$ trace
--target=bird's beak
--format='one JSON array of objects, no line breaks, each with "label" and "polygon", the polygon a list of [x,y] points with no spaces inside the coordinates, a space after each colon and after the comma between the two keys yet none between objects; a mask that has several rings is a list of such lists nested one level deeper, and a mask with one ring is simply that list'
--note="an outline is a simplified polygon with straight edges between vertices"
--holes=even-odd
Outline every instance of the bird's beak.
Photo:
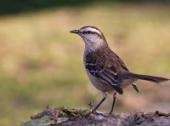
[{"label": "bird's beak", "polygon": [[78,30],[71,30],[70,33],[80,34],[79,33],[81,32]]}]

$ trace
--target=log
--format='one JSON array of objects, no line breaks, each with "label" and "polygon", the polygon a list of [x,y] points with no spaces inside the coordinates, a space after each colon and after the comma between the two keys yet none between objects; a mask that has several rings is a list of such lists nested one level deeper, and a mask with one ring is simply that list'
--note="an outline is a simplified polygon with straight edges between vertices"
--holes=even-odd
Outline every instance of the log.
[{"label": "log", "polygon": [[158,111],[147,113],[142,112],[126,113],[122,113],[110,115],[105,114],[97,112],[95,113],[90,113],[90,111],[88,110],[71,109],[59,108],[49,108],[50,107],[47,108],[41,112],[33,116],[31,116],[30,120],[27,121],[21,124],[21,126],[170,126],[170,113],[163,113]]}]

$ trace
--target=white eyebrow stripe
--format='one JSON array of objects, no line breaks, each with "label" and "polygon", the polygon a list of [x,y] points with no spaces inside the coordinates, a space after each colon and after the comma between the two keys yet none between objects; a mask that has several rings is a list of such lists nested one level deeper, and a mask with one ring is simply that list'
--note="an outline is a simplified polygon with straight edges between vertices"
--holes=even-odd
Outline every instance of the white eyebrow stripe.
[{"label": "white eyebrow stripe", "polygon": [[83,30],[85,31],[89,31],[97,33],[100,35],[101,35],[101,32],[98,30],[94,28],[89,27]]}]

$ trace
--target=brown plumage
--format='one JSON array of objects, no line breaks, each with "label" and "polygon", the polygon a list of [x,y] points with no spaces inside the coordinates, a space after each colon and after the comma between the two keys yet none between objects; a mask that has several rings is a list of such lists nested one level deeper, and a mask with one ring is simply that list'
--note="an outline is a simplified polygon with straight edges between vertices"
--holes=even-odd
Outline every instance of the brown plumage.
[{"label": "brown plumage", "polygon": [[[136,74],[129,71],[125,64],[120,58],[120,57],[113,52],[109,47],[105,38],[102,32],[97,28],[93,26],[84,26],[78,30],[74,30],[70,32],[75,33],[81,36],[85,43],[84,59],[84,63],[87,74],[90,80],[95,87],[104,93],[112,93],[114,101],[112,105],[112,109],[111,109],[110,113],[112,113],[116,97],[115,96],[115,91],[119,93],[119,94],[123,94],[123,88],[129,85],[132,85],[134,89],[138,92],[139,91],[136,85],[133,83],[139,79],[143,80],[150,81],[157,83],[163,82],[169,80],[168,78],[160,77],[145,75]],[[95,111],[106,98],[105,96],[101,101],[91,112]]]}]

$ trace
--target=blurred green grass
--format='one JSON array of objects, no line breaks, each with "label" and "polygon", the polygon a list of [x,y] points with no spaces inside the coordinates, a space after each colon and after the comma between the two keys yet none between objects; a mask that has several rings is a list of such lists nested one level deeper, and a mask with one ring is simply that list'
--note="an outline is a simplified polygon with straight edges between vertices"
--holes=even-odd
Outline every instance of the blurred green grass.
[{"label": "blurred green grass", "polygon": [[[113,50],[121,56],[132,71],[145,74],[151,74],[165,76],[169,76],[170,70],[170,48],[169,44],[170,40],[170,9],[166,6],[157,6],[117,5],[109,5],[105,6],[97,5],[80,8],[65,8],[46,10],[35,13],[26,13],[10,16],[1,16],[0,19],[0,65],[0,106],[1,110],[0,115],[0,125],[8,126],[13,125],[19,125],[19,123],[34,113],[38,112],[47,105],[53,106],[80,107],[86,107],[90,100],[95,101],[100,98],[99,93],[90,85],[83,68],[82,58],[84,45],[80,38],[69,33],[69,30],[85,25],[93,25],[97,26],[103,30],[109,43]],[[148,108],[152,108],[154,103],[170,103],[168,95],[170,86],[166,85],[162,86],[163,87],[152,85],[143,84],[139,85],[142,92],[140,96],[130,89],[126,89],[124,97],[120,97],[119,106],[116,106],[117,111],[144,110]]]}]

